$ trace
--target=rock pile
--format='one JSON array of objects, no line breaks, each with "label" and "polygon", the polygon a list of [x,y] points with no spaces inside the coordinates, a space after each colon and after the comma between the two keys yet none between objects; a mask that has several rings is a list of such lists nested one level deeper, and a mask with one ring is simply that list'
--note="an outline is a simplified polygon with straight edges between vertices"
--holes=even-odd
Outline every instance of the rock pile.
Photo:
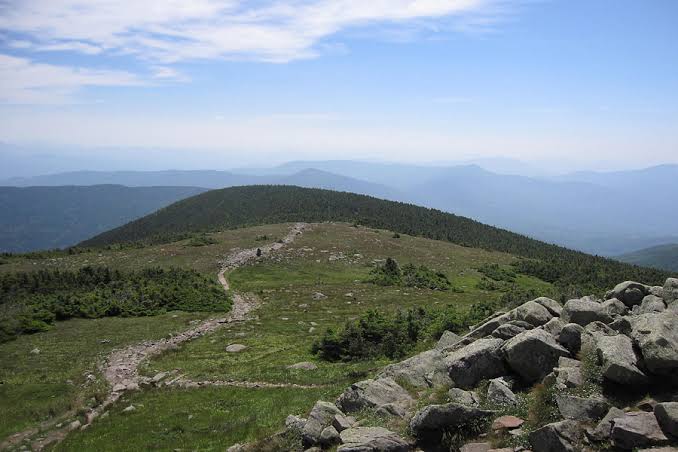
[{"label": "rock pile", "polygon": [[[386,368],[374,378],[353,384],[333,403],[318,401],[306,419],[294,418],[288,421],[288,431],[298,431],[305,448],[315,450],[337,447],[341,451],[481,450],[552,452],[608,449],[641,450],[678,445],[678,278],[669,278],[663,287],[652,287],[629,281],[620,284],[606,294],[604,300],[591,296],[570,300],[563,304],[547,298],[537,298],[507,312],[498,313],[462,337],[447,333],[437,347]],[[551,403],[552,417],[537,423],[525,410],[526,401],[533,399],[535,391],[545,392],[549,387],[551,396],[541,403]],[[349,416],[360,416],[372,411],[388,425],[402,425],[397,433],[382,427],[368,427]],[[433,393],[446,395],[444,402],[430,398]],[[637,403],[646,393],[652,393],[654,398]],[[468,438],[464,441],[449,445],[450,438]]]}]

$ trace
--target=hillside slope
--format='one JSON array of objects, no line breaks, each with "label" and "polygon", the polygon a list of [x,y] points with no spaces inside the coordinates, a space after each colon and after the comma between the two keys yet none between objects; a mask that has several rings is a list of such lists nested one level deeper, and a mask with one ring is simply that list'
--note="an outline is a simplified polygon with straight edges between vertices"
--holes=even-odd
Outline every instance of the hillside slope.
[{"label": "hillside slope", "polygon": [[248,186],[211,191],[176,203],[145,217],[85,241],[81,246],[101,246],[117,243],[139,241],[156,242],[169,241],[183,234],[201,231],[213,231],[251,225],[301,221],[310,222],[338,221],[355,223],[438,240],[444,240],[464,246],[506,252],[529,259],[520,263],[521,271],[563,287],[577,286],[578,290],[599,290],[626,279],[641,280],[653,284],[661,284],[668,275],[662,271],[641,268],[547,244],[518,234],[482,224],[472,220],[436,210],[354,194],[286,186]]},{"label": "hillside slope", "polygon": [[50,249],[71,246],[88,237],[126,223],[181,199],[203,192],[205,189],[193,187],[154,187],[132,188],[115,185],[98,185],[87,187],[66,186],[62,187],[0,187],[0,211],[4,212],[0,217],[0,252],[22,252],[40,249]]},{"label": "hillside slope", "polygon": [[618,260],[632,264],[658,268],[670,271],[674,271],[678,272],[678,244],[667,244],[643,249],[630,253],[625,254],[617,257]]}]

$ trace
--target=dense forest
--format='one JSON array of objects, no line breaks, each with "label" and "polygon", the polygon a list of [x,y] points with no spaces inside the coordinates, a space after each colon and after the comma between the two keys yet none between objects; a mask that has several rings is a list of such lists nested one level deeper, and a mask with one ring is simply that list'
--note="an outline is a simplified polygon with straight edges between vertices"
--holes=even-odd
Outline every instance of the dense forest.
[{"label": "dense forest", "polygon": [[84,267],[77,271],[46,271],[8,273],[0,275],[0,344],[21,334],[44,331],[57,320],[65,320],[71,318],[97,318],[111,316],[141,316],[154,315],[173,310],[194,311],[227,311],[230,307],[230,301],[218,283],[192,270],[151,268],[135,272],[122,272],[104,267]]},{"label": "dense forest", "polygon": [[170,241],[183,234],[236,228],[255,225],[302,221],[311,222],[337,221],[353,223],[376,228],[388,229],[400,233],[447,241],[464,246],[504,252],[525,258],[517,265],[519,271],[553,283],[570,293],[575,290],[583,293],[598,292],[610,288],[623,280],[637,280],[649,284],[662,284],[669,275],[665,271],[643,268],[549,244],[452,214],[399,202],[387,201],[363,195],[289,186],[245,186],[211,191],[180,201],[147,216],[83,242],[82,246],[102,246],[118,243],[141,241],[155,243]]}]

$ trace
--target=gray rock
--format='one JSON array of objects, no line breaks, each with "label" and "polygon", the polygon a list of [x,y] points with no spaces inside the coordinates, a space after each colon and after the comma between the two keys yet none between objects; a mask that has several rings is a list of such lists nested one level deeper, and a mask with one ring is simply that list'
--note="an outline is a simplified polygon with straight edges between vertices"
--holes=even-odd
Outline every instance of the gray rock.
[{"label": "gray rock", "polygon": [[487,442],[475,442],[473,443],[468,443],[462,446],[459,450],[459,452],[488,452],[492,449],[492,445]]},{"label": "gray rock", "polygon": [[602,364],[604,378],[615,383],[630,385],[639,384],[643,384],[647,382],[647,376],[638,368],[638,359],[634,351],[631,339],[623,334],[608,336],[600,334],[594,334],[596,351],[599,360]]},{"label": "gray rock", "polygon": [[327,298],[328,297],[324,294],[320,292],[316,292],[312,294],[312,299],[315,300],[322,300]]},{"label": "gray rock", "polygon": [[604,323],[599,321],[594,321],[585,326],[585,330],[589,333],[600,333],[606,335],[616,335],[618,332]]},{"label": "gray rock", "polygon": [[482,338],[456,351],[451,353],[445,358],[445,362],[449,376],[456,386],[463,388],[473,388],[480,380],[493,378],[506,374],[506,369],[500,351],[504,341],[497,338]]},{"label": "gray rock", "polygon": [[645,314],[635,317],[632,323],[631,337],[641,350],[645,366],[649,372],[659,375],[672,375],[678,368],[678,314],[668,311],[661,313]]},{"label": "gray rock", "polygon": [[407,412],[414,404],[414,400],[407,391],[400,386],[392,378],[386,377],[373,380],[366,380],[353,384],[342,393],[337,400],[337,405],[347,413],[351,413],[365,409],[371,409],[376,410],[384,406],[388,405],[387,412],[395,409],[399,416],[404,416]]},{"label": "gray rock", "polygon": [[619,317],[614,320],[609,326],[614,330],[621,334],[630,335],[632,330],[632,325],[629,317],[623,316],[624,317]]},{"label": "gray rock", "polygon": [[515,312],[514,311],[507,313],[498,312],[482,323],[478,326],[474,327],[464,338],[479,339],[489,335],[498,327],[514,319]]},{"label": "gray rock", "polygon": [[227,346],[225,350],[226,352],[233,353],[237,353],[242,351],[246,349],[248,347],[242,344],[232,344],[228,346]]},{"label": "gray rock", "polygon": [[561,331],[566,324],[559,317],[553,317],[550,321],[543,325],[543,329],[550,334],[555,338],[558,338]]},{"label": "gray rock", "polygon": [[339,442],[340,438],[339,432],[332,426],[328,426],[323,429],[320,435],[319,443],[325,447],[329,447]]},{"label": "gray rock", "polygon": [[560,389],[573,388],[583,384],[583,378],[581,370],[581,364],[579,361],[564,357],[559,358],[558,367],[553,370],[556,377],[556,384]]},{"label": "gray rock", "polygon": [[488,411],[453,403],[449,403],[442,405],[431,405],[426,407],[415,414],[410,422],[410,429],[414,436],[423,444],[438,444],[440,441],[445,431],[459,429],[467,425],[472,424],[488,419],[493,415],[493,411]]},{"label": "gray rock", "polygon": [[627,281],[617,285],[614,289],[606,294],[606,299],[616,298],[623,302],[626,306],[630,308],[641,303],[642,299],[649,293],[649,287],[637,282]]},{"label": "gray rock", "polygon": [[603,302],[602,305],[604,309],[611,317],[627,315],[628,309],[625,304],[616,298],[612,298]]},{"label": "gray rock", "polygon": [[587,433],[590,438],[595,441],[605,441],[609,439],[611,432],[614,418],[624,417],[624,411],[616,407],[612,407],[604,417],[600,421],[594,429]]},{"label": "gray rock", "polygon": [[400,362],[392,364],[384,368],[378,376],[389,377],[396,379],[403,379],[413,386],[424,388],[438,386],[449,386],[451,383],[443,357],[443,353],[440,350],[435,349],[426,351]]},{"label": "gray rock", "polygon": [[668,305],[678,300],[678,278],[668,278],[665,283],[663,287],[663,298],[666,304]]},{"label": "gray rock", "polygon": [[338,432],[342,432],[342,431],[352,427],[354,423],[349,417],[339,414],[335,416],[332,425]]},{"label": "gray rock", "polygon": [[560,343],[569,351],[575,356],[579,351],[581,349],[582,335],[585,331],[583,327],[575,323],[570,323],[565,325],[559,334],[558,338],[558,342]]},{"label": "gray rock", "polygon": [[566,394],[556,394],[556,401],[559,411],[564,418],[576,420],[598,420],[604,417],[610,408],[610,404],[602,397],[592,397],[584,398]]},{"label": "gray rock", "polygon": [[311,362],[300,362],[287,366],[288,369],[299,370],[303,370],[310,371],[318,369],[317,365]]},{"label": "gray rock", "polygon": [[471,391],[466,391],[462,389],[458,388],[451,388],[448,392],[448,397],[450,402],[459,404],[464,405],[470,407],[480,407],[480,400],[478,396],[475,392]]},{"label": "gray rock", "polygon": [[497,406],[518,406],[518,400],[516,396],[503,379],[497,378],[489,381],[486,398],[486,400],[489,404]]},{"label": "gray rock", "polygon": [[546,297],[539,297],[533,301],[543,306],[554,316],[561,316],[563,307],[562,308],[561,304],[554,300]]},{"label": "gray rock", "polygon": [[614,419],[610,437],[614,445],[619,448],[629,450],[641,447],[665,445],[668,441],[667,437],[663,433],[653,413],[638,411],[626,413],[622,417]]},{"label": "gray rock", "polygon": [[235,444],[226,449],[226,452],[245,452],[245,448],[242,444],[238,443]]},{"label": "gray rock", "polygon": [[581,444],[583,437],[583,432],[578,422],[571,420],[565,420],[548,424],[541,428],[530,433],[529,438],[530,443],[535,452],[573,452],[581,450]]},{"label": "gray rock", "polygon": [[664,311],[666,308],[663,299],[654,295],[646,295],[643,299],[640,305],[639,314],[644,314]]},{"label": "gray rock", "polygon": [[130,405],[128,406],[121,411],[124,413],[128,413],[136,411],[136,407],[134,405]]},{"label": "gray rock", "polygon": [[662,403],[658,403],[654,409],[654,413],[660,426],[664,433],[678,439],[678,402],[666,402]]},{"label": "gray rock", "polygon": [[343,414],[334,404],[318,400],[312,409],[302,431],[302,442],[305,447],[311,447],[319,442],[322,431],[333,422],[335,416],[339,414]]},{"label": "gray rock", "polygon": [[613,320],[602,304],[597,302],[584,299],[573,299],[565,303],[562,316],[562,320],[568,323],[575,323],[584,326],[594,321],[600,321],[604,323],[609,323]]},{"label": "gray rock", "polygon": [[393,432],[381,427],[355,427],[340,432],[340,439],[342,443],[337,450],[337,452],[407,452],[411,450],[411,445],[406,441]]},{"label": "gray rock", "polygon": [[492,336],[501,339],[506,340],[511,338],[527,330],[524,326],[517,325],[512,322],[509,322],[498,327],[492,332]]},{"label": "gray rock", "polygon": [[664,290],[663,286],[650,286],[649,289],[649,293],[658,297],[663,298],[664,298]]},{"label": "gray rock", "polygon": [[285,430],[301,435],[303,431],[305,425],[307,421],[306,419],[293,415],[288,415],[285,421]]},{"label": "gray rock", "polygon": [[549,334],[543,330],[539,329],[534,329],[520,334],[506,342],[503,347],[506,361],[511,369],[520,376],[527,382],[536,382],[541,380],[545,376],[550,373],[557,364],[560,357],[569,355],[569,352],[564,348],[556,343],[555,339]]},{"label": "gray rock", "polygon": [[435,348],[438,350],[441,350],[453,346],[461,340],[461,336],[458,335],[450,331],[445,331],[438,341]]},{"label": "gray rock", "polygon": [[534,301],[528,301],[515,309],[515,318],[529,323],[535,326],[539,326],[544,324],[553,318],[553,316],[546,307]]}]

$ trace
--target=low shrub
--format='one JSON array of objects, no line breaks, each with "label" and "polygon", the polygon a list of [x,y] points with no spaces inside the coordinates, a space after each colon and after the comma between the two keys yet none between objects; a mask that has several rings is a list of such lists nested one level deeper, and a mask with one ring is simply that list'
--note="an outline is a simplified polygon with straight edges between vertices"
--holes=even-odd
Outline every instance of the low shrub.
[{"label": "low shrub", "polygon": [[386,286],[399,286],[419,288],[424,288],[434,290],[448,290],[452,288],[452,285],[445,274],[430,269],[423,265],[418,267],[412,264],[408,264],[401,268],[395,259],[389,258],[381,265],[377,265],[370,273],[369,282],[379,285]]}]

